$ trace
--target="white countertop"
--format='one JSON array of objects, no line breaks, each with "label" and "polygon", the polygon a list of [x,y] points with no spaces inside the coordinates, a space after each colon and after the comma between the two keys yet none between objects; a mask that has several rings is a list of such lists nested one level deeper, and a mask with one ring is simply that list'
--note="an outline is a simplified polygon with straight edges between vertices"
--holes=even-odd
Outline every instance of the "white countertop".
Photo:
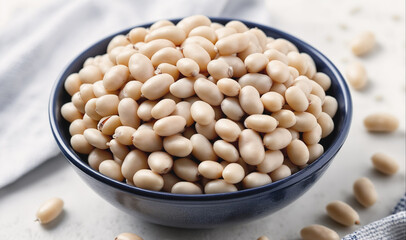
[{"label": "white countertop", "polygon": [[[405,192],[405,14],[405,2],[401,0],[388,2],[382,1],[360,1],[356,4],[351,1],[314,0],[304,1],[294,1],[269,1],[270,14],[269,25],[287,31],[310,43],[328,56],[342,71],[353,57],[347,46],[349,40],[362,30],[370,30],[375,33],[379,46],[374,52],[360,60],[366,65],[369,76],[370,84],[368,88],[361,92],[352,91],[354,110],[354,115],[351,130],[346,142],[325,174],[312,188],[294,203],[274,214],[259,220],[246,224],[209,230],[189,230],[163,227],[140,221],[115,208],[93,192],[79,177],[61,154],[40,166],[14,183],[0,190],[0,239],[112,239],[121,232],[134,232],[146,239],[255,239],[262,235],[266,235],[271,239],[298,239],[300,228],[313,223],[323,224],[334,229],[342,236],[355,230],[360,226],[348,227],[341,227],[326,216],[324,208],[327,203],[334,200],[343,200],[350,204],[359,212],[362,226],[389,215],[398,200]],[[394,113],[400,120],[400,128],[393,134],[369,134],[361,124],[365,115],[378,111]],[[362,208],[354,199],[352,192],[352,183],[361,176],[368,176],[375,184],[379,197],[377,203],[369,209]],[[60,196],[65,202],[65,209],[62,216],[55,222],[43,227],[34,221],[37,208],[45,200],[54,196]],[[378,173],[373,169],[370,159],[371,155],[379,150],[396,158],[402,167],[396,175],[388,177]],[[309,18],[314,25],[309,24],[298,27],[299,18]]]}]

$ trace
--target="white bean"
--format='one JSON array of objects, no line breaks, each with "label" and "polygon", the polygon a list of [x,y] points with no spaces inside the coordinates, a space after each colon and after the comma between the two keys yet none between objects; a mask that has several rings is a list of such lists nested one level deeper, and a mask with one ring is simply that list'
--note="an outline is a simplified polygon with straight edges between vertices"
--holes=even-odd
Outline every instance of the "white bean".
[{"label": "white bean", "polygon": [[266,67],[269,62],[268,58],[265,54],[259,53],[254,53],[252,54],[247,56],[244,61],[246,67],[248,72],[253,73],[257,73],[263,71]]},{"label": "white bean", "polygon": [[202,194],[202,189],[194,183],[185,181],[181,181],[176,183],[175,183],[171,189],[171,193],[182,194]]},{"label": "white bean", "polygon": [[217,82],[217,86],[221,92],[225,95],[230,96],[236,96],[239,94],[241,87],[239,83],[233,79],[229,78],[223,78],[218,81]]},{"label": "white bean", "polygon": [[264,110],[264,106],[260,100],[260,96],[258,92],[254,87],[250,86],[246,86],[241,89],[239,96],[239,101],[242,108],[246,113],[250,115],[253,114],[262,114]]},{"label": "white bean", "polygon": [[265,156],[264,161],[257,165],[257,170],[260,172],[264,173],[268,173],[272,172],[281,166],[282,166],[284,158],[284,156],[282,152],[278,150],[269,150],[265,152]]},{"label": "white bean", "polygon": [[207,125],[214,121],[215,115],[215,113],[212,107],[207,103],[203,101],[197,101],[192,104],[190,109],[191,115],[194,121],[202,125]]},{"label": "white bean", "polygon": [[161,190],[164,184],[164,182],[162,176],[148,169],[141,169],[134,174],[133,178],[133,182],[135,186],[145,189],[157,191]]},{"label": "white bean", "polygon": [[241,86],[242,88],[246,86],[252,86],[256,88],[256,89],[261,95],[267,93],[270,89],[272,85],[272,81],[269,76],[265,74],[255,73],[249,73],[239,78],[238,82]]},{"label": "white bean", "polygon": [[121,167],[121,171],[124,177],[127,179],[133,180],[133,177],[136,172],[142,169],[148,169],[148,164],[147,159],[148,157],[144,152],[137,149],[134,149],[128,153],[124,159]]},{"label": "white bean", "polygon": [[294,139],[287,147],[287,153],[291,162],[298,166],[300,166],[304,165],[308,162],[309,158],[309,151],[307,147],[303,141],[296,139]]},{"label": "white bean", "polygon": [[137,129],[132,136],[132,142],[134,146],[143,151],[150,152],[158,151],[163,148],[162,147],[162,140],[158,134],[153,130],[151,129],[146,128],[144,129]]},{"label": "white bean", "polygon": [[147,98],[151,100],[154,100],[159,98],[163,96],[169,92],[169,87],[174,81],[173,77],[171,75],[164,73],[165,74],[160,74],[152,77],[147,80],[143,85],[141,89],[142,94]]},{"label": "white bean", "polygon": [[329,216],[335,221],[343,225],[348,227],[353,225],[356,224],[360,224],[360,221],[358,213],[350,206],[347,204],[341,201],[333,201],[326,206],[326,209]]},{"label": "white bean", "polygon": [[224,78],[229,78],[233,76],[233,69],[225,60],[221,59],[216,59],[212,60],[208,63],[207,68],[208,73],[216,80]]},{"label": "white bean", "polygon": [[192,154],[194,157],[200,161],[212,160],[215,161],[217,160],[217,156],[214,151],[212,145],[209,140],[202,135],[200,134],[195,134],[189,139],[192,143],[193,147]]},{"label": "white bean", "polygon": [[361,62],[357,61],[356,61],[349,64],[346,71],[346,77],[349,82],[354,89],[359,90],[364,89],[367,84],[367,74],[366,70],[364,66]]},{"label": "white bean", "polygon": [[284,63],[278,60],[272,60],[267,64],[266,69],[267,74],[269,75],[272,80],[279,83],[283,83],[289,80],[290,76],[290,72],[288,67],[289,66]]},{"label": "white bean", "polygon": [[308,107],[309,106],[309,102],[304,92],[297,86],[291,86],[286,90],[285,95],[286,102],[288,103],[290,107],[296,111],[300,112],[304,112]]},{"label": "white bean", "polygon": [[200,71],[204,71],[203,72],[207,70],[207,66],[211,60],[211,58],[209,54],[203,47],[198,44],[191,43],[186,45],[183,48],[183,55],[187,58],[189,58],[195,61],[198,65],[200,69]]},{"label": "white bean", "polygon": [[82,83],[81,81],[78,73],[72,73],[74,74],[70,74],[66,79],[64,85],[65,89],[71,96],[77,92],[78,92]]},{"label": "white bean", "polygon": [[165,137],[163,141],[163,146],[165,150],[165,151],[174,156],[179,157],[185,157],[189,155],[192,151],[193,147],[192,142],[188,139],[179,134],[176,134],[176,135]]},{"label": "white bean", "polygon": [[245,189],[257,187],[262,186],[268,184],[272,182],[272,180],[268,174],[264,173],[257,172],[253,172],[245,176],[245,177],[242,182]]},{"label": "white bean", "polygon": [[364,177],[363,177],[356,180],[353,185],[353,189],[354,195],[356,199],[359,203],[365,207],[369,207],[376,203],[377,197],[377,193],[373,184],[368,178]]},{"label": "white bean", "polygon": [[122,233],[117,236],[116,236],[114,240],[143,240],[143,238],[142,238],[136,234],[132,233]]},{"label": "white bean", "polygon": [[358,56],[363,55],[368,53],[373,49],[376,44],[376,42],[375,37],[373,33],[369,31],[366,31],[359,34],[351,41],[350,46],[353,53]]},{"label": "white bean", "polygon": [[193,77],[197,76],[200,71],[199,65],[192,59],[188,58],[182,58],[177,61],[176,65],[180,73],[187,77]]},{"label": "white bean", "polygon": [[296,123],[296,115],[292,111],[285,109],[281,109],[281,110],[274,112],[270,115],[278,121],[278,127],[285,128],[289,128],[295,125]]},{"label": "white bean", "polygon": [[261,136],[256,132],[250,129],[246,129],[242,131],[241,131],[239,138],[238,144],[241,156],[244,161],[248,164],[253,165],[257,165],[261,163],[264,159],[265,157],[265,152],[262,141]]},{"label": "white bean", "polygon": [[338,107],[338,103],[336,99],[334,97],[330,96],[326,96],[324,100],[324,102],[322,106],[322,111],[326,113],[332,118],[334,117],[337,111]]},{"label": "white bean", "polygon": [[213,149],[216,155],[221,158],[227,161],[228,162],[237,162],[239,158],[239,153],[235,146],[232,144],[223,140],[216,140],[213,145]]},{"label": "white bean", "polygon": [[136,130],[134,128],[127,126],[121,126],[116,128],[113,137],[115,139],[119,142],[124,145],[131,145],[132,143],[132,136]]},{"label": "white bean", "polygon": [[155,152],[152,152],[148,157],[148,165],[150,169],[154,172],[162,175],[167,173],[172,170],[173,162],[172,156],[165,152],[159,151]]},{"label": "white bean", "polygon": [[215,130],[219,137],[226,141],[231,142],[235,142],[238,138],[241,132],[241,131],[239,127],[234,121],[224,118],[222,118],[217,121],[215,125]]},{"label": "white bean", "polygon": [[38,221],[42,224],[46,224],[52,221],[58,217],[61,213],[63,211],[63,207],[64,203],[62,199],[55,197],[50,199],[49,199],[41,205],[36,214],[36,217]]},{"label": "white bean", "polygon": [[129,70],[134,79],[139,81],[143,83],[153,76],[154,76],[154,67],[150,59],[144,55],[140,53],[135,53],[130,57],[129,64]]},{"label": "white bean", "polygon": [[107,143],[111,140],[111,137],[104,134],[96,129],[86,129],[83,134],[86,139],[88,143],[97,148],[102,149],[107,149],[108,147]]},{"label": "white bean", "polygon": [[186,37],[186,35],[185,31],[178,27],[167,25],[169,26],[165,26],[155,29],[145,36],[145,42],[149,42],[153,40],[160,39],[166,39],[172,42],[176,45],[180,45],[183,42]]},{"label": "white bean", "polygon": [[374,168],[380,172],[385,174],[388,175],[392,175],[396,173],[399,169],[399,165],[395,159],[388,155],[383,153],[375,153],[371,158]]},{"label": "white bean", "polygon": [[181,158],[174,161],[173,169],[175,173],[178,177],[182,179],[190,182],[194,182],[198,180],[199,178],[198,166],[195,162],[190,159],[186,158]]},{"label": "white bean", "polygon": [[394,115],[387,113],[373,113],[375,114],[371,114],[364,118],[364,125],[368,131],[373,132],[391,132],[396,131],[399,126],[399,121]]},{"label": "white bean", "polygon": [[200,78],[195,81],[194,85],[194,89],[196,93],[196,94],[199,98],[213,106],[219,106],[224,98],[223,94],[221,92],[217,86],[217,85],[213,83],[208,80],[201,78]]},{"label": "white bean", "polygon": [[229,118],[235,121],[239,121],[243,116],[245,114],[239,103],[239,101],[237,98],[233,98],[229,97],[223,100],[221,104],[221,109],[224,114]]},{"label": "white bean", "polygon": [[198,166],[198,170],[200,174],[204,177],[208,179],[217,179],[221,177],[222,175],[223,167],[220,163],[213,161],[207,160],[209,161],[204,161],[199,164]]},{"label": "white bean", "polygon": [[222,38],[217,41],[215,45],[220,55],[229,55],[241,52],[247,48],[249,44],[249,40],[248,36],[242,33],[236,33],[223,38]]},{"label": "white bean", "polygon": [[109,69],[106,73],[103,78],[103,84],[106,90],[110,91],[114,91],[119,89],[120,88],[127,82],[129,74],[130,74],[129,69],[129,68],[123,65],[118,65]]},{"label": "white bean", "polygon": [[288,129],[282,128],[276,128],[275,130],[269,133],[265,134],[264,139],[263,137],[263,142],[266,147],[271,150],[279,150],[284,148],[288,146],[292,140],[292,136]]},{"label": "white bean", "polygon": [[95,148],[91,145],[90,145],[86,139],[83,134],[76,134],[72,136],[70,140],[70,143],[72,147],[76,152],[84,154],[88,154]]},{"label": "white bean", "polygon": [[304,240],[339,240],[340,238],[338,234],[333,230],[324,226],[315,224],[302,228],[300,232],[301,238]]},{"label": "white bean", "polygon": [[226,182],[225,180],[221,179],[216,179],[218,180],[213,180],[207,183],[204,188],[204,192],[207,194],[223,193],[230,192],[234,192],[238,190],[234,185]]},{"label": "white bean", "polygon": [[124,178],[121,172],[121,168],[120,164],[113,160],[106,160],[102,162],[101,162],[99,166],[99,172],[115,180],[120,181],[120,182],[124,180]]},{"label": "white bean", "polygon": [[248,128],[252,129],[258,132],[264,132],[262,133],[272,132],[277,127],[278,123],[278,121],[274,118],[268,115],[258,114],[254,114],[247,117],[244,122],[245,127]]}]

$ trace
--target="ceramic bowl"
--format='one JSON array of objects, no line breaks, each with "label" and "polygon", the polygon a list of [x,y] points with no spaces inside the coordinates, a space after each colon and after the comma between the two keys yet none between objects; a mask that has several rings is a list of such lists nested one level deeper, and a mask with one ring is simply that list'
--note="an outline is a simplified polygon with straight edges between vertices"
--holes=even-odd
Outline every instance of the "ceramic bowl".
[{"label": "ceramic bowl", "polygon": [[[287,39],[297,46],[300,52],[304,52],[310,55],[315,62],[318,71],[327,74],[331,79],[332,84],[327,94],[335,97],[338,102],[338,110],[334,118],[335,128],[333,132],[321,142],[325,149],[324,154],[308,166],[296,173],[284,179],[263,186],[230,193],[195,195],[186,195],[152,191],[142,189],[111,179],[92,169],[87,163],[86,156],[77,154],[70,145],[69,123],[63,119],[60,113],[60,109],[63,104],[70,101],[70,97],[64,89],[64,80],[72,73],[78,72],[87,58],[105,53],[108,43],[115,35],[128,33],[130,28],[101,40],[84,51],[69,64],[55,84],[50,96],[49,109],[49,118],[53,134],[63,154],[77,173],[91,188],[112,205],[133,216],[146,221],[162,225],[184,228],[210,228],[250,221],[269,215],[285,207],[297,199],[313,186],[327,169],[346,139],[350,126],[352,114],[352,106],[350,92],[344,79],[332,62],[316,49],[295,37],[277,29],[246,21],[241,21],[251,28],[256,27],[262,30],[270,37]],[[224,24],[233,19],[217,18],[211,18],[213,22]],[[152,24],[146,24],[141,27],[147,27]],[[171,20],[176,23],[179,19]]]}]

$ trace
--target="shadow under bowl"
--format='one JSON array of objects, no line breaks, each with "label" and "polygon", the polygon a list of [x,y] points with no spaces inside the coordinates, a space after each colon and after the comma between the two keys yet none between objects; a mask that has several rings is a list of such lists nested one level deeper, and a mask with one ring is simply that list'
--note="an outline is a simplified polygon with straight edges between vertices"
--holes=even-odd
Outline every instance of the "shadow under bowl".
[{"label": "shadow under bowl", "polygon": [[[96,192],[103,198],[113,205],[127,213],[145,221],[168,226],[184,228],[210,228],[245,222],[260,218],[275,212],[288,205],[305,193],[324,173],[343,144],[348,134],[352,116],[352,106],[350,92],[344,79],[332,62],[317,50],[308,44],[282,31],[263,25],[240,20],[250,28],[256,27],[262,30],[268,36],[275,38],[284,38],[296,45],[300,52],[305,52],[313,58],[319,72],[323,72],[331,78],[332,85],[326,94],[336,97],[338,104],[338,109],[334,119],[335,127],[333,132],[321,142],[325,150],[322,156],[308,166],[286,178],[260,187],[230,193],[195,195],[171,194],[171,193],[151,191],[139,188],[111,179],[94,170],[88,165],[86,156],[77,154],[70,145],[69,123],[62,118],[60,111],[62,105],[70,100],[70,96],[64,89],[64,81],[72,73],[78,72],[87,58],[105,53],[108,43],[115,35],[129,33],[130,28],[101,40],[83,52],[70,63],[55,84],[51,93],[49,105],[49,119],[53,134],[61,151],[81,178]],[[213,22],[224,24],[235,19],[211,18]],[[152,24],[145,24],[140,27],[147,27]],[[174,19],[174,24],[181,19]]]}]

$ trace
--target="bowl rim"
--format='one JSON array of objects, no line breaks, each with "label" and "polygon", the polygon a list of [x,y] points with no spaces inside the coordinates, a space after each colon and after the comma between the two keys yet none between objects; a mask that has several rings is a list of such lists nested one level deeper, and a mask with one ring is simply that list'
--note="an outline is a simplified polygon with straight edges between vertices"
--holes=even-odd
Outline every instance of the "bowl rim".
[{"label": "bowl rim", "polygon": [[[132,194],[137,197],[144,198],[151,198],[158,201],[165,201],[169,200],[180,201],[190,201],[194,202],[205,201],[232,200],[237,198],[239,199],[250,196],[267,192],[270,190],[275,191],[297,183],[303,179],[311,177],[313,173],[322,168],[330,162],[344,143],[349,131],[352,117],[352,101],[349,88],[343,77],[335,65],[324,55],[314,47],[296,37],[285,32],[272,27],[240,19],[230,18],[209,17],[212,22],[226,22],[234,20],[238,20],[250,27],[257,27],[269,31],[274,32],[284,38],[314,54],[326,65],[337,80],[338,88],[342,91],[344,102],[344,117],[342,125],[342,129],[332,141],[331,146],[316,160],[311,164],[297,172],[281,180],[258,187],[240,190],[235,192],[210,194],[186,195],[188,194],[176,194],[158,191],[153,191],[140,188],[110,178],[93,169],[74,152],[71,148],[69,142],[63,139],[61,131],[58,127],[57,119],[56,115],[58,111],[56,111],[57,93],[64,86],[65,76],[70,68],[89,51],[106,40],[120,34],[125,34],[135,27],[150,27],[154,22],[134,26],[110,35],[98,41],[87,48],[79,54],[67,65],[59,76],[51,91],[48,108],[49,121],[53,135],[61,151],[70,163],[88,176],[109,186]],[[175,24],[183,18],[167,19]]]}]

